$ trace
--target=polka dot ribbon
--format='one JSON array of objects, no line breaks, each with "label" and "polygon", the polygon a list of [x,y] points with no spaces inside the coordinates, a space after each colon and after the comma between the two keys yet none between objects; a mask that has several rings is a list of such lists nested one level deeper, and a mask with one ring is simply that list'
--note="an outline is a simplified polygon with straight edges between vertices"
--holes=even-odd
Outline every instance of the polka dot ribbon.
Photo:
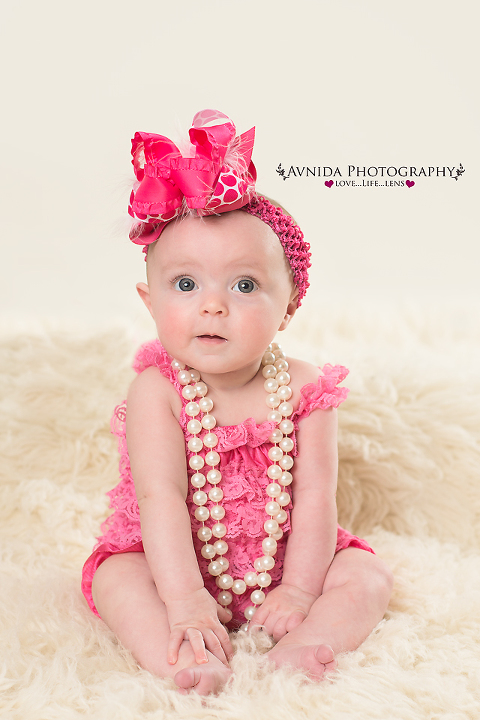
[{"label": "polka dot ribbon", "polygon": [[165,136],[137,132],[132,141],[132,161],[137,181],[130,197],[129,214],[137,221],[130,233],[130,238],[135,244],[148,245],[157,239],[168,222],[188,209],[195,210],[198,215],[208,215],[238,209],[247,204],[254,191],[256,176],[255,166],[251,160],[255,131],[254,127],[237,137],[235,126],[229,118],[219,111],[206,109],[195,114],[189,134],[192,151],[192,157],[184,157],[175,144]]}]

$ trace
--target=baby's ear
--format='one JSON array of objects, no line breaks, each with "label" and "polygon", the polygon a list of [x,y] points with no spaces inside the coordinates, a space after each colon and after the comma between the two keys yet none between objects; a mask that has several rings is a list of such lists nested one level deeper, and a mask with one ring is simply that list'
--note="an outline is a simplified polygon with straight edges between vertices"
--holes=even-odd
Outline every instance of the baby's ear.
[{"label": "baby's ear", "polygon": [[140,297],[152,316],[153,318],[153,315],[150,295],[149,288],[147,284],[143,282],[139,282],[136,286],[137,291]]},{"label": "baby's ear", "polygon": [[298,290],[296,290],[288,305],[283,319],[280,325],[278,330],[281,331],[285,329],[296,312],[298,305]]}]

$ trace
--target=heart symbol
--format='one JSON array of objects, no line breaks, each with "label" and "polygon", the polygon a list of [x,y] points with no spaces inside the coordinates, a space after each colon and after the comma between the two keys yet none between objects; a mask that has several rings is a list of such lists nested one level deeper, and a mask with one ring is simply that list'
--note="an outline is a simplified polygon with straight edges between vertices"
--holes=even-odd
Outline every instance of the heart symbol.
[{"label": "heart symbol", "polygon": [[411,188],[412,187],[416,184],[415,183],[414,181],[407,180],[406,183],[407,187]]},{"label": "heart symbol", "polygon": [[328,188],[331,188],[333,184],[333,180],[328,180],[330,181],[325,181],[324,185],[325,184]]}]

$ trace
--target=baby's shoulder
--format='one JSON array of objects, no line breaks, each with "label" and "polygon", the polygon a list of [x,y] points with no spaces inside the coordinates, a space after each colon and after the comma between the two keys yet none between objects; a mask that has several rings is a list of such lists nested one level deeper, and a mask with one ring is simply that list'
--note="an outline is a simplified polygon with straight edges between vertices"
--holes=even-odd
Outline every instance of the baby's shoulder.
[{"label": "baby's shoulder", "polygon": [[149,366],[135,377],[132,382],[129,389],[127,399],[127,408],[133,407],[147,410],[150,407],[169,407],[178,418],[182,407],[182,402],[177,391],[168,378],[164,376],[156,366]]},{"label": "baby's shoulder", "polygon": [[309,383],[316,383],[322,374],[322,372],[320,368],[308,362],[294,358],[287,357],[287,360],[289,364],[289,373],[291,377],[291,385],[292,389],[296,388],[300,388]]}]

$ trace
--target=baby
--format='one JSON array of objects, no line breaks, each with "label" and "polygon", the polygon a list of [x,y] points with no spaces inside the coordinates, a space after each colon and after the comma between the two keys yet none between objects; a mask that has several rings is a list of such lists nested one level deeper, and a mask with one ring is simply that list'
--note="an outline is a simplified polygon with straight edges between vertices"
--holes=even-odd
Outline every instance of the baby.
[{"label": "baby", "polygon": [[277,667],[288,664],[317,679],[336,667],[335,654],[357,648],[385,614],[392,588],[392,574],[366,543],[337,525],[337,408],[348,392],[339,385],[348,372],[340,366],[319,367],[285,356],[273,338],[291,322],[308,286],[309,247],[290,215],[254,191],[255,171],[251,158],[253,131],[236,138],[234,123],[217,111],[204,111],[196,115],[189,135],[196,154],[185,158],[168,138],[137,133],[133,143],[133,160],[138,181],[132,194],[131,211],[137,221],[130,238],[147,246],[147,282],[136,286],[155,322],[159,339],[140,348],[134,366],[137,373],[125,404],[116,409],[112,428],[119,437],[121,482],[109,495],[114,512],[102,528],[104,533],[84,567],[83,590],[91,609],[102,618],[143,667],[162,677],[172,677],[181,691],[217,692],[229,678],[232,649],[227,630],[263,628],[277,642],[267,655]]}]

